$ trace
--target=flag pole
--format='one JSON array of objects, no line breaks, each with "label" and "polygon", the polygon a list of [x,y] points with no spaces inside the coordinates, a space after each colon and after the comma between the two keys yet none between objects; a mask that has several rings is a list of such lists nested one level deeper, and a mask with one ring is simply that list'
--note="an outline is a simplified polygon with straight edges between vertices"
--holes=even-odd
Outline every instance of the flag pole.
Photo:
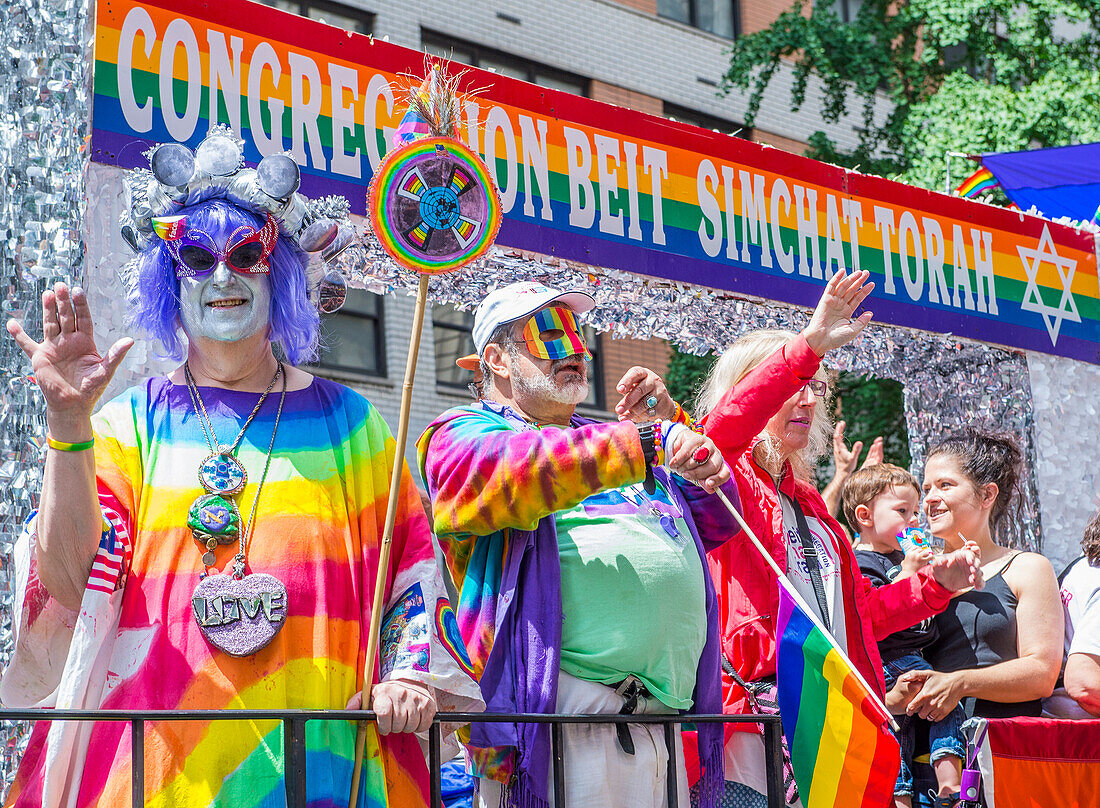
[{"label": "flag pole", "polygon": [[[899,727],[889,710],[844,651],[836,642],[830,631],[825,628],[818,619],[809,605],[793,587],[785,574],[738,511],[729,500],[721,489],[716,489],[716,494],[733,516],[762,557],[775,573],[781,586],[785,587],[788,592],[813,623],[822,633],[832,647],[850,668],[857,679],[867,691],[871,699],[887,717],[892,728],[898,732]],[[778,637],[775,644],[778,648]]]},{"label": "flag pole", "polygon": [[[414,380],[427,298],[429,275],[420,274],[403,385],[392,472],[372,603],[362,686],[362,709],[369,709],[375,661],[378,649],[381,618],[383,613],[390,561],[392,538],[394,530],[402,476],[405,465],[405,445],[408,433]],[[349,806],[354,808],[358,794],[368,723],[360,720],[357,725],[351,792]]]}]

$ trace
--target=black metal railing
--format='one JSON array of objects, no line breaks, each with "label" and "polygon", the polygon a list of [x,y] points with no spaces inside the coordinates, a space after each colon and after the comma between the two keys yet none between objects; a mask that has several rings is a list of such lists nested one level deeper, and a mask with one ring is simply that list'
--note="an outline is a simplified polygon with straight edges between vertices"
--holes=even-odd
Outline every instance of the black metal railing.
[{"label": "black metal railing", "polygon": [[[724,723],[758,723],[763,725],[765,752],[768,808],[782,808],[784,804],[781,728],[779,715],[689,715],[623,714],[579,715],[549,714],[438,713],[429,730],[430,808],[442,808],[441,783],[441,724],[490,723],[549,723],[551,732],[552,778],[551,784],[556,808],[566,808],[562,726],[566,724],[653,724],[662,726],[668,751],[667,808],[678,808],[677,772],[680,765],[676,755],[675,732],[681,724]],[[279,720],[284,728],[284,774],[287,808],[306,808],[306,746],[305,729],[307,721],[371,721],[375,718],[373,711],[353,710],[276,710],[270,709],[210,710],[99,710],[11,709],[0,709],[0,721],[125,721],[131,724],[131,807],[138,808],[145,805],[144,782],[144,734],[146,721]]]}]

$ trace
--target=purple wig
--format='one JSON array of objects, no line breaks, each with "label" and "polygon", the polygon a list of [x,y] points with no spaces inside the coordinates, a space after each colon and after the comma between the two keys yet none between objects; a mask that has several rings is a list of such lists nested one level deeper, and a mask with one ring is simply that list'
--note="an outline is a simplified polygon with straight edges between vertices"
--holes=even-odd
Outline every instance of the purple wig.
[{"label": "purple wig", "polygon": [[[290,364],[314,361],[318,356],[319,313],[309,299],[306,276],[307,255],[285,236],[281,236],[268,260],[270,266],[271,306],[269,317],[272,343],[280,347]],[[182,361],[185,354],[179,318],[180,297],[174,262],[164,241],[155,238],[153,245],[138,257],[137,281],[130,293],[131,324],[162,344],[164,357]],[[261,218],[224,200],[215,199],[178,211],[188,217],[188,226],[203,230],[220,244],[238,227],[245,225],[258,229],[264,224]]]}]

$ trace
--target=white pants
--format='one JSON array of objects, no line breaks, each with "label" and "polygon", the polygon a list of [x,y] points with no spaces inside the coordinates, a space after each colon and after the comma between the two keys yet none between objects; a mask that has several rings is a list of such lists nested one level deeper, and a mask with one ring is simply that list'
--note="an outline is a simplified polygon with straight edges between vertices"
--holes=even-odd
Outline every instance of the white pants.
[{"label": "white pants", "polygon": [[[667,753],[662,725],[632,724],[630,730],[635,749],[635,755],[627,755],[618,745],[615,724],[563,724],[564,757],[565,808],[667,808]],[[564,714],[615,714],[622,708],[623,700],[610,687],[559,673],[556,712]],[[499,808],[503,803],[503,786],[495,780],[480,779],[475,808]],[[675,734],[677,768],[678,806],[688,808],[689,798],[681,735],[677,726]],[[670,714],[675,712],[654,698],[639,698],[637,713]],[[550,805],[554,806],[551,766],[547,792]]]}]

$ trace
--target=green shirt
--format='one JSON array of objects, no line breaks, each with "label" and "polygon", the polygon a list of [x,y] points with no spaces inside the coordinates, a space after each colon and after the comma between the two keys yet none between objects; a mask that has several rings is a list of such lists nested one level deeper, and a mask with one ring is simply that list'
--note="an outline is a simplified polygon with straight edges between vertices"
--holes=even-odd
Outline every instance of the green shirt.
[{"label": "green shirt", "polygon": [[631,674],[640,678],[652,694],[671,709],[690,709],[697,668],[706,639],[705,571],[692,536],[677,506],[661,487],[649,497],[639,484],[591,496],[578,506],[555,515],[561,566],[563,616],[561,669],[577,678],[607,684],[619,682]]}]

